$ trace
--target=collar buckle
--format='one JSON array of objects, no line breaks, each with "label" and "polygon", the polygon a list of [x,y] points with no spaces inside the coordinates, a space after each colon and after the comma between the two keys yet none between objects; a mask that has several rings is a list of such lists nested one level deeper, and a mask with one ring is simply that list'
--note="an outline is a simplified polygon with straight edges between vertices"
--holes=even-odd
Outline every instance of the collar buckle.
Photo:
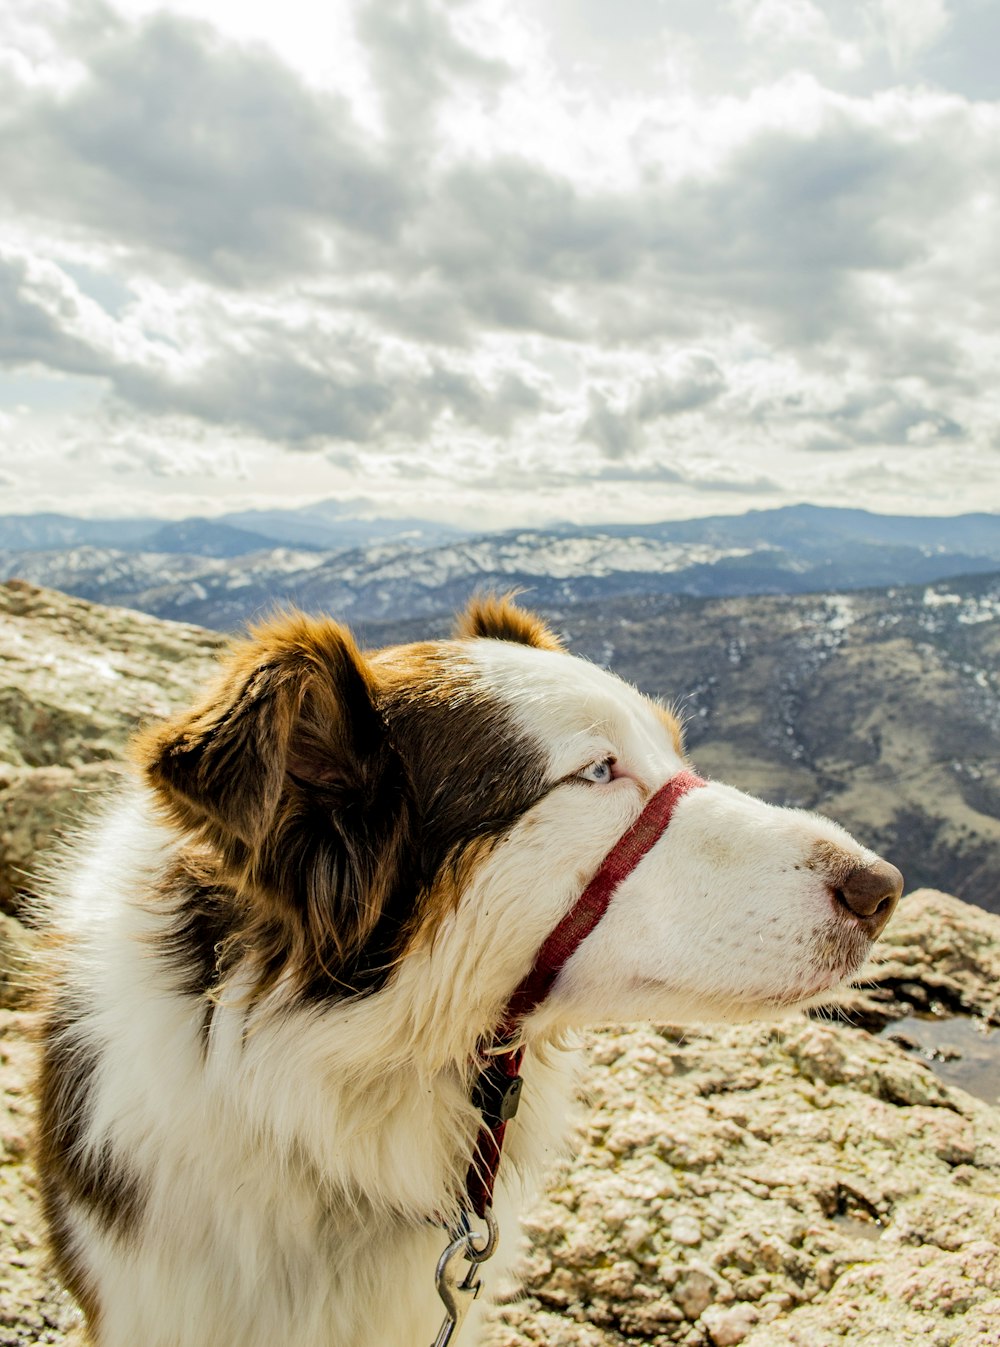
[{"label": "collar buckle", "polygon": [[481,1113],[485,1124],[494,1129],[513,1118],[517,1113],[524,1079],[518,1074],[511,1075],[506,1068],[505,1055],[491,1062],[479,1075],[472,1090],[472,1102]]}]

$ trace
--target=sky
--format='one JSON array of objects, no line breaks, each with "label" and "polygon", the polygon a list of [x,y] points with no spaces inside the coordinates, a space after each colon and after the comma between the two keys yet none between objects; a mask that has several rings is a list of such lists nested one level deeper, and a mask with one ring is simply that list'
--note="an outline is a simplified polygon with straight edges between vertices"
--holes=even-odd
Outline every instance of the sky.
[{"label": "sky", "polygon": [[692,517],[808,501],[912,515],[1000,509],[1000,13],[996,0],[331,0],[116,0],[4,0],[0,27],[0,511],[179,516],[336,498],[361,511],[484,526]]}]

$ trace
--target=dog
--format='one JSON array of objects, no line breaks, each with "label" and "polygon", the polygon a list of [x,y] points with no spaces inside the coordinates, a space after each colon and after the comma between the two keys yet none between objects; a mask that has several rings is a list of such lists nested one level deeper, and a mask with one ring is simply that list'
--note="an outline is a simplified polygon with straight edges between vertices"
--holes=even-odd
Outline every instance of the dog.
[{"label": "dog", "polygon": [[48,959],[40,1063],[38,1161],[42,1202],[58,1272],[82,1308],[94,1347],[382,1347],[404,1344],[475,1340],[484,1302],[516,1243],[517,1214],[565,1143],[577,1026],[642,1019],[669,1023],[756,1017],[809,1002],[858,969],[902,892],[900,873],[822,816],[774,806],[691,773],[676,716],[614,675],[567,653],[543,621],[505,598],[480,597],[459,617],[453,639],[362,652],[341,624],[291,611],[267,620],[227,653],[215,684],[187,711],[141,732],[132,749],[133,780],[63,862],[46,902]]}]

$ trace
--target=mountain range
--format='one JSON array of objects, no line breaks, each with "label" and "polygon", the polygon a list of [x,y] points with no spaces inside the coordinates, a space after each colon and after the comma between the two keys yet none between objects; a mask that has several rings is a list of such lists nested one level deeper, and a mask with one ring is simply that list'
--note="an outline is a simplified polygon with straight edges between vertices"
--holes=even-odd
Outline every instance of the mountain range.
[{"label": "mountain range", "polygon": [[[771,1025],[605,1028],[582,1044],[590,1115],[569,1168],[561,1166],[528,1224],[527,1295],[501,1305],[490,1343],[567,1342],[601,1315],[589,1340],[640,1341],[780,1344],[994,1344],[1000,1252],[997,1030],[1000,1019],[1000,919],[917,885],[960,886],[972,903],[1000,909],[1000,575],[862,593],[704,599],[662,595],[563,605],[547,615],[571,646],[682,705],[695,767],[779,799],[819,806],[902,866],[909,890],[861,977],[862,992],[847,995],[836,1013],[849,1023],[791,1018]],[[25,914],[21,893],[48,864],[54,839],[119,782],[125,742],[135,727],[188,704],[224,642],[220,634],[10,581],[0,594],[0,1004],[25,1004],[25,967],[36,941],[12,914]],[[0,1261],[0,1344],[79,1346],[78,1315],[46,1273],[45,1249],[31,1231],[39,1181],[30,1167],[34,1015],[4,1008],[0,1049],[0,1215],[13,1255]],[[447,632],[448,618],[373,627],[375,641]],[[853,1026],[887,1023],[887,1035],[877,1039]]]},{"label": "mountain range", "polygon": [[464,530],[422,519],[369,518],[351,511],[351,507],[337,501],[320,501],[304,508],[236,511],[209,518],[195,516],[175,521],[147,517],[89,519],[54,513],[0,515],[0,549],[39,551],[91,546],[134,552],[188,553],[202,556],[233,557],[279,545],[322,551],[336,551],[392,539],[428,546],[463,534]]},{"label": "mountain range", "polygon": [[[613,670],[646,692],[673,704],[684,720],[686,744],[697,769],[775,803],[819,810],[837,820],[903,869],[908,889],[926,886],[960,894],[968,901],[1000,914],[1000,572],[928,585],[823,594],[705,598],[654,595],[549,607],[545,613],[572,651]],[[446,635],[450,618],[369,625],[364,635],[372,646]]]},{"label": "mountain range", "polygon": [[740,515],[636,525],[575,526],[571,524],[475,535],[422,519],[365,519],[329,501],[300,510],[247,511],[171,522],[150,519],[86,520],[60,515],[0,515],[0,579],[17,577],[96,601],[132,607],[159,616],[230,631],[281,602],[327,610],[357,623],[430,616],[455,609],[474,589],[519,589],[542,606],[668,594],[710,597],[746,594],[801,593],[935,582],[953,575],[987,573],[1000,567],[1000,514],[928,517],[883,516],[863,511],[801,505]]},{"label": "mountain range", "polygon": [[[657,594],[548,605],[544,614],[572,651],[612,669],[651,695],[675,704],[686,724],[687,744],[695,769],[775,802],[821,810],[901,867],[909,889],[926,886],[952,892],[990,911],[1000,912],[1000,572],[925,585],[822,594],[709,598]],[[86,602],[13,580],[0,590],[0,909],[9,900],[53,827],[61,827],[104,783],[135,724],[184,705],[210,673],[222,634]],[[366,624],[361,639],[371,646],[448,634],[453,617],[443,616]]]}]

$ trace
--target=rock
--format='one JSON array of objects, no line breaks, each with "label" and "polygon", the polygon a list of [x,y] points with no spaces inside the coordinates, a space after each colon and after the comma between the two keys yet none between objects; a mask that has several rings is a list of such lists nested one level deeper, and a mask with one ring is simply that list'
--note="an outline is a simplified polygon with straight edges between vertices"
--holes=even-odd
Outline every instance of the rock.
[{"label": "rock", "polygon": [[28,1002],[31,990],[29,981],[32,955],[35,942],[28,930],[16,919],[0,911],[0,1009],[12,1009]]},{"label": "rock", "polygon": [[[525,1298],[497,1307],[489,1322],[486,1347],[635,1347],[731,1347],[981,1347],[1000,1342],[1000,1112],[941,1082],[925,1062],[859,1028],[797,1016],[771,1025],[613,1029],[588,1036],[583,1094],[588,1110],[571,1154],[525,1222]],[[15,909],[40,852],[117,779],[124,743],[136,724],[185,702],[193,685],[210,675],[220,636],[90,604],[13,582],[0,588],[0,652],[8,685],[0,697],[0,906]],[[1000,1024],[1000,918],[926,889],[904,900],[863,977],[866,988],[845,998],[840,1014],[879,1028],[907,1007],[960,1009]],[[32,1056],[29,1015],[0,1009],[0,1239],[0,1347],[80,1343],[78,1315],[46,1272],[29,1153]],[[17,1005],[33,937],[18,921],[0,917],[0,1005]]]},{"label": "rock", "polygon": [[129,610],[100,607],[15,580],[0,585],[0,661],[4,669],[0,711],[0,909],[17,913],[22,891],[30,890],[39,856],[50,854],[52,844],[116,779],[125,744],[140,721],[167,713],[189,700],[192,689],[211,674],[213,657],[225,638],[198,628],[163,622]]},{"label": "rock", "polygon": [[[678,1043],[675,1030],[629,1029],[591,1035],[584,1092],[596,1110],[571,1164],[558,1174],[529,1224],[533,1249],[526,1265],[528,1300],[496,1310],[488,1341],[491,1347],[516,1347],[548,1341],[618,1347],[638,1341],[694,1347],[826,1347],[833,1344],[952,1344],[997,1301],[1000,1229],[995,1197],[1000,1178],[1000,1112],[938,1081],[925,1064],[862,1030],[795,1017],[777,1024],[689,1030]],[[648,1070],[650,1051],[673,1064],[671,1073]],[[644,1220],[644,1239],[630,1242],[631,1221]],[[549,1337],[558,1305],[558,1335]]]},{"label": "rock", "polygon": [[25,1012],[0,1011],[0,1250],[0,1343],[5,1347],[27,1347],[34,1344],[61,1344],[65,1347],[83,1347],[80,1313],[47,1272],[46,1255],[37,1217],[37,1189],[31,1166],[24,1161],[29,1149],[34,1108],[29,1086],[32,1070],[31,1019]]},{"label": "rock", "polygon": [[855,980],[863,990],[849,991],[838,996],[835,1002],[849,1022],[863,1022],[879,1028],[915,1008],[922,1011],[936,1007],[945,1012],[965,1011],[1000,1025],[1000,944],[996,916],[936,890],[922,889],[905,896],[877,945],[872,958]]},{"label": "rock", "polygon": [[732,1347],[743,1342],[760,1317],[757,1311],[750,1305],[740,1304],[729,1308],[716,1307],[707,1310],[702,1317],[713,1347]]},{"label": "rock", "polygon": [[39,859],[51,858],[56,844],[73,824],[95,806],[120,778],[123,766],[114,762],[84,763],[76,768],[53,766],[30,768],[0,767],[0,806],[3,812],[0,827],[0,910],[17,911],[21,906],[20,894],[31,885]]},{"label": "rock", "polygon": [[671,1237],[676,1243],[686,1246],[694,1246],[700,1243],[702,1238],[701,1229],[697,1222],[686,1216],[679,1216],[671,1223],[670,1230]]},{"label": "rock", "polygon": [[692,1321],[699,1319],[715,1297],[718,1279],[695,1267],[673,1286],[671,1297],[685,1318]]}]

